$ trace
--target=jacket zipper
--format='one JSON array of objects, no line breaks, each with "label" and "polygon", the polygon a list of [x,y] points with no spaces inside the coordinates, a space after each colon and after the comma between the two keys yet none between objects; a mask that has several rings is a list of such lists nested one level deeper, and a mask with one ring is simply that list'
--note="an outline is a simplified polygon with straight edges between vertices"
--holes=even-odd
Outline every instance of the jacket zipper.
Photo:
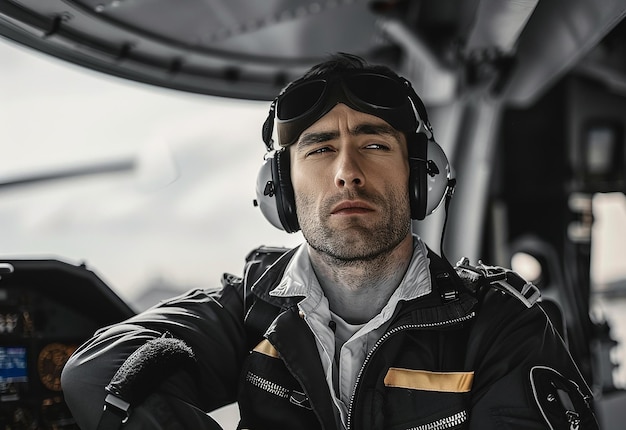
[{"label": "jacket zipper", "polygon": [[[412,329],[422,329],[439,327],[457,324],[467,321],[475,317],[475,313],[474,311],[464,316],[449,320],[431,323],[417,324],[407,324],[396,327],[383,335],[374,345],[367,355],[356,378],[355,385],[350,400],[348,411],[347,424],[346,429],[350,430],[351,428],[352,417],[356,393],[365,368],[371,358],[380,346],[383,343],[390,337],[395,334],[402,331]],[[451,427],[442,427],[446,429]]]},{"label": "jacket zipper", "polygon": [[258,388],[262,389],[262,390],[279,397],[287,399],[289,396],[289,390],[281,385],[277,384],[259,376],[249,371],[246,376],[246,381],[247,381]]},{"label": "jacket zipper", "polygon": [[289,400],[293,404],[308,409],[312,409],[308,398],[304,393],[294,390],[290,390],[280,385],[266,379],[249,371],[246,375],[246,381],[260,389],[281,398]]},{"label": "jacket zipper", "polygon": [[461,411],[449,417],[444,418],[434,421],[430,423],[412,427],[407,430],[445,430],[452,429],[464,423],[467,419],[467,411]]}]

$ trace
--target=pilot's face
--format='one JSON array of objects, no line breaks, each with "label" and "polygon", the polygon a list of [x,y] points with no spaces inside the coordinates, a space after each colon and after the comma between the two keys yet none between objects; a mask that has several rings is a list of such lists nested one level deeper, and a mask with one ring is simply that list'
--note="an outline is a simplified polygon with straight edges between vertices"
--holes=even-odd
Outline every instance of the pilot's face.
[{"label": "pilot's face", "polygon": [[343,104],[339,104],[327,114],[303,132],[297,142],[290,147],[292,184],[294,188],[298,220],[305,238],[312,248],[340,260],[360,260],[373,258],[393,249],[410,235],[410,208],[408,192],[409,171],[406,138],[382,119],[350,108]]}]

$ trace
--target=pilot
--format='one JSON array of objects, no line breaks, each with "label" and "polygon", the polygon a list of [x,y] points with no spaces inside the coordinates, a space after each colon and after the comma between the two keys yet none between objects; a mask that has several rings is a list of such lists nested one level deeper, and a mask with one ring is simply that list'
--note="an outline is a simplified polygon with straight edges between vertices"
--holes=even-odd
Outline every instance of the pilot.
[{"label": "pilot", "polygon": [[256,203],[270,223],[287,232],[301,231],[306,242],[292,250],[260,248],[249,253],[242,277],[225,275],[220,289],[195,290],[162,303],[123,322],[100,330],[74,353],[63,371],[62,384],[66,400],[81,430],[117,428],[219,428],[205,413],[237,401],[240,413],[239,429],[596,429],[591,392],[538,301],[538,290],[510,270],[485,265],[471,266],[466,259],[455,266],[431,250],[411,229],[412,220],[422,220],[450,197],[454,183],[445,154],[436,141],[423,104],[408,81],[384,66],[367,64],[362,58],[347,54],[335,54],[286,87],[273,102],[262,132],[268,152],[258,176]]}]

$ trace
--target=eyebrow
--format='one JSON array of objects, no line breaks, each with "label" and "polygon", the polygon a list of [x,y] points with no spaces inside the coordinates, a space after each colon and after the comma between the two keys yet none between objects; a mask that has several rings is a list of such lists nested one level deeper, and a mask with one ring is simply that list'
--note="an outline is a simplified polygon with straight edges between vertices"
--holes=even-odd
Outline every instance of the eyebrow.
[{"label": "eyebrow", "polygon": [[335,139],[339,136],[339,132],[335,131],[331,131],[329,132],[313,132],[302,134],[300,138],[297,142],[297,147],[302,148],[319,143],[321,143]]},{"label": "eyebrow", "polygon": [[389,135],[394,137],[400,140],[401,133],[390,125],[386,124],[362,123],[358,125],[353,129],[349,131],[351,135]]},{"label": "eyebrow", "polygon": [[[389,135],[394,137],[398,140],[400,140],[401,133],[397,130],[389,125],[385,124],[365,123],[361,123],[349,131],[351,136],[365,135]],[[320,132],[311,132],[302,134],[296,144],[299,149],[312,145],[329,141],[338,138],[340,132],[336,131],[324,131]]]}]

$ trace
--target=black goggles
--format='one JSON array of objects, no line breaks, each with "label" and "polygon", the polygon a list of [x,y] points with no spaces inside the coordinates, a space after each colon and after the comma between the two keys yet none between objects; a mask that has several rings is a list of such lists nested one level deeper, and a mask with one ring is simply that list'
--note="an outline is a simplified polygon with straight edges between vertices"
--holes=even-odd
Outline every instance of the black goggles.
[{"label": "black goggles", "polygon": [[[357,70],[331,79],[317,78],[310,78],[297,81],[285,89],[274,102],[272,107],[276,109],[278,145],[285,147],[295,143],[302,132],[331,110],[336,104],[343,103],[356,110],[379,117],[401,132],[410,133],[424,132],[430,138],[431,134],[422,102],[406,80],[374,72]],[[423,114],[418,113],[421,108]]]}]

